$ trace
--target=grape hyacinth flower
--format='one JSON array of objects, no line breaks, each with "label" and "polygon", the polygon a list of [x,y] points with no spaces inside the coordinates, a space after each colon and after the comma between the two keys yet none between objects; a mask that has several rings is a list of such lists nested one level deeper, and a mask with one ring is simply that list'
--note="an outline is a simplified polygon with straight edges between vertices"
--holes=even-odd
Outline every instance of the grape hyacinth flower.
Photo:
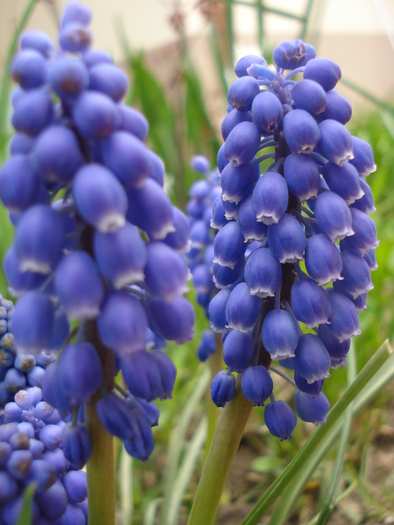
[{"label": "grape hyacinth flower", "polygon": [[[322,392],[324,380],[330,375],[329,370],[345,364],[351,338],[360,333],[358,312],[366,308],[366,293],[373,288],[370,272],[377,267],[374,251],[378,244],[375,226],[369,214],[374,211],[373,197],[365,178],[376,169],[371,148],[366,142],[352,136],[345,126],[351,116],[351,104],[334,89],[341,77],[340,67],[330,60],[317,58],[313,47],[299,40],[282,42],[273,52],[274,66],[268,67],[263,57],[242,57],[234,69],[238,79],[230,86],[228,98],[230,106],[222,126],[224,144],[217,155],[222,191],[212,206],[212,227],[217,230],[214,245],[214,283],[221,290],[212,298],[208,309],[213,330],[222,334],[224,341],[224,360],[229,372],[243,373],[239,386],[246,397],[256,405],[262,405],[268,400],[264,415],[268,430],[279,439],[289,439],[298,420],[290,406],[274,397],[271,374],[278,373],[296,388],[295,407],[301,420],[319,425],[325,423],[329,402]],[[212,398],[220,406],[227,402],[224,371],[213,382]],[[259,170],[246,183],[244,166],[254,166]],[[296,73],[303,76],[299,81],[294,80]]]},{"label": "grape hyacinth flower", "polygon": [[[2,311],[0,349],[0,407],[2,408],[0,426],[0,516],[4,519],[4,523],[15,523],[21,509],[19,505],[25,489],[31,482],[37,484],[33,499],[33,506],[38,520],[61,519],[64,515],[68,505],[74,505],[77,510],[87,503],[87,494],[86,473],[79,470],[87,461],[78,464],[67,451],[64,438],[65,415],[48,403],[41,387],[47,370],[56,360],[56,355],[52,352],[41,351],[34,354],[16,354],[11,324],[14,308],[12,302],[0,297],[0,311]],[[88,523],[85,518],[80,523]]]},{"label": "grape hyacinth flower", "polygon": [[[67,427],[65,452],[72,463],[81,467],[103,440],[96,440],[96,434],[114,428],[108,421],[111,402],[101,404],[98,421],[92,417],[97,402],[116,396],[130,408],[127,413],[128,423],[134,430],[123,439],[126,451],[145,461],[153,449],[151,426],[158,423],[151,401],[159,397],[171,397],[176,373],[175,367],[163,351],[162,338],[185,342],[193,337],[194,311],[183,295],[189,271],[181,254],[189,249],[187,219],[170,201],[163,188],[165,170],[162,162],[145,144],[149,126],[143,114],[122,104],[129,85],[128,78],[106,53],[91,49],[91,9],[77,2],[70,2],[63,14],[57,50],[46,35],[33,31],[21,36],[22,47],[12,65],[12,77],[19,85],[20,96],[14,96],[13,127],[27,139],[13,144],[12,155],[0,171],[1,188],[0,197],[16,224],[16,236],[5,266],[11,289],[20,298],[15,308],[12,341],[3,334],[4,363],[8,367],[8,347],[14,344],[22,359],[32,353],[38,359],[42,350],[59,350],[59,358],[49,365],[44,375],[35,367],[26,375],[43,388],[45,398],[62,416],[73,415]],[[138,376],[153,379],[148,401],[115,386],[115,375],[131,361]],[[25,372],[8,372],[1,382],[2,403],[9,403],[6,419],[21,418],[21,409],[10,398],[12,390],[27,386]],[[48,498],[67,500],[62,496],[64,489],[55,484]],[[37,505],[48,510],[47,519],[59,519],[52,512],[46,496]],[[86,420],[78,421],[78,411],[85,406]],[[70,332],[69,318],[74,319],[76,328]],[[95,452],[106,455],[109,446]],[[151,373],[152,359],[155,364],[155,375]]]}]

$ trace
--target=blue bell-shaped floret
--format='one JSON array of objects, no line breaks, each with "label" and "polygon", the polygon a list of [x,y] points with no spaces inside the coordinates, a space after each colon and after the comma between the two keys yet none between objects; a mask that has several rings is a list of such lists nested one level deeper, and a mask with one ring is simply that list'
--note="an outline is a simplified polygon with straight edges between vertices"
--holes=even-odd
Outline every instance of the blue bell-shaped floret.
[{"label": "blue bell-shaped floret", "polygon": [[320,141],[318,145],[318,151],[328,160],[339,166],[343,166],[348,161],[354,157],[353,151],[352,136],[345,126],[335,120],[328,119],[323,121],[319,124],[320,136]]},{"label": "blue bell-shaped floret", "polygon": [[314,118],[306,111],[302,109],[294,109],[285,115],[283,122],[283,129],[284,137],[292,153],[301,154],[307,154],[311,153],[320,140],[320,132],[319,127]]},{"label": "blue bell-shaped floret", "polygon": [[354,234],[354,230],[352,226],[352,216],[351,211],[344,199],[332,191],[325,191],[319,195],[317,199],[314,202],[314,212],[319,226],[324,233],[330,238],[331,242],[335,243],[337,239],[341,239]]},{"label": "blue bell-shaped floret", "polygon": [[298,345],[295,351],[295,356],[294,363],[296,372],[303,377],[310,383],[329,377],[329,371],[331,364],[330,355],[319,338],[315,335],[311,334],[302,334],[299,339]]},{"label": "blue bell-shaped floret", "polygon": [[223,358],[225,363],[231,371],[242,372],[249,364],[253,357],[254,351],[253,335],[249,332],[242,332],[238,330],[231,330],[224,341],[223,346]]},{"label": "blue bell-shaped floret", "polygon": [[99,316],[97,320],[97,326],[100,337],[103,343],[114,351],[120,356],[126,355],[138,350],[145,348],[145,340],[148,323],[146,314],[140,300],[132,294],[122,291],[114,291],[107,294]]},{"label": "blue bell-shaped floret", "polygon": [[302,226],[294,216],[285,213],[278,223],[268,226],[268,231],[267,236],[269,247],[274,256],[278,258],[280,263],[282,264],[286,262],[295,262],[302,259],[306,244],[306,239],[304,230]]},{"label": "blue bell-shaped floret", "polygon": [[182,296],[178,296],[170,302],[166,302],[163,298],[152,298],[148,303],[147,310],[150,322],[154,331],[165,339],[176,341],[179,344],[191,340],[194,335],[193,327],[195,320],[195,315],[194,310],[190,303]]},{"label": "blue bell-shaped floret", "polygon": [[306,393],[297,390],[295,394],[295,402],[298,415],[304,421],[313,423],[317,426],[326,422],[327,415],[329,408],[329,403],[325,395],[321,392],[316,396],[312,396]]},{"label": "blue bell-shaped floret", "polygon": [[309,238],[306,244],[305,255],[305,263],[308,274],[314,279],[317,280],[319,285],[323,286],[331,282],[342,279],[341,274],[343,266],[339,250],[330,240],[325,234],[317,234]]},{"label": "blue bell-shaped floret", "polygon": [[294,430],[297,424],[297,418],[294,412],[286,402],[280,400],[278,401],[272,402],[265,406],[264,413],[264,417],[265,423],[270,433],[281,440],[285,440],[291,438]]},{"label": "blue bell-shaped floret", "polygon": [[259,314],[261,303],[259,298],[255,295],[251,295],[248,285],[244,282],[234,287],[227,301],[226,308],[226,315],[227,323],[226,328],[235,329],[246,332],[253,326]]},{"label": "blue bell-shaped floret", "polygon": [[327,323],[331,310],[328,296],[325,290],[321,287],[312,279],[302,279],[293,284],[291,291],[291,304],[295,317],[300,321],[306,324],[307,328],[313,328],[320,324]]},{"label": "blue bell-shaped floret", "polygon": [[275,172],[268,172],[261,176],[253,190],[252,203],[253,208],[256,214],[257,221],[262,222],[267,225],[277,224],[284,215],[288,206],[288,186],[283,176]]},{"label": "blue bell-shaped floret", "polygon": [[172,361],[163,353],[157,350],[150,352],[142,350],[125,357],[122,362],[122,370],[125,382],[132,394],[148,401],[151,401],[157,398],[164,399],[172,397],[172,393],[176,376],[176,368]]},{"label": "blue bell-shaped floret", "polygon": [[93,258],[84,251],[75,251],[64,257],[59,264],[56,270],[55,279],[55,287],[61,303],[70,314],[72,318],[79,319],[92,319],[98,316],[103,299],[104,301],[105,292],[100,273],[97,265]]},{"label": "blue bell-shaped floret", "polygon": [[282,271],[281,266],[278,260],[272,253],[270,249],[264,248],[257,248],[249,257],[245,266],[245,280],[250,289],[250,294],[263,298],[274,295],[281,281],[282,275]]},{"label": "blue bell-shaped floret", "polygon": [[308,155],[300,155],[293,153],[286,157],[284,164],[284,176],[290,192],[294,195],[301,201],[307,200],[317,196],[320,185],[320,176],[318,167],[313,158]]},{"label": "blue bell-shaped floret", "polygon": [[274,309],[267,314],[263,323],[261,335],[263,344],[265,348],[270,355],[272,359],[281,359],[290,357],[294,357],[294,353],[296,349],[299,340],[299,336],[297,326],[291,314],[284,310],[280,309]]},{"label": "blue bell-shaped floret", "polygon": [[265,402],[271,394],[273,389],[273,382],[269,373],[265,367],[261,365],[256,366],[251,366],[246,368],[242,375],[241,382],[241,387],[244,395],[248,399],[256,406],[263,406]]},{"label": "blue bell-shaped floret", "polygon": [[236,389],[235,378],[233,374],[229,373],[229,371],[221,370],[223,371],[218,372],[214,378],[211,385],[211,396],[212,400],[216,406],[220,407],[224,407],[227,402],[231,401],[235,394]]},{"label": "blue bell-shaped floret", "polygon": [[341,78],[341,72],[339,66],[331,60],[323,58],[315,58],[310,60],[305,67],[303,75],[305,79],[309,79],[319,83],[325,90],[325,91],[329,91],[333,89]]}]

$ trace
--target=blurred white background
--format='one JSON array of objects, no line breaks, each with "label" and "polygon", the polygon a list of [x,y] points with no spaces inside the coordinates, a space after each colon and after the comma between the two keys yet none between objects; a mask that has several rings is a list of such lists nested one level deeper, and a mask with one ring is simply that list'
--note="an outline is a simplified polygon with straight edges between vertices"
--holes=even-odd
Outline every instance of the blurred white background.
[{"label": "blurred white background", "polygon": [[[394,0],[314,0],[306,40],[316,44],[318,55],[333,59],[341,66],[343,76],[361,86],[376,97],[389,100],[394,94]],[[94,36],[94,47],[104,49],[112,54],[118,63],[124,61],[118,34],[119,23],[123,25],[128,40],[133,50],[143,50],[150,55],[150,63],[160,69],[166,68],[178,36],[170,22],[171,17],[181,13],[192,56],[205,83],[208,94],[215,91],[214,64],[209,45],[210,21],[202,12],[201,7],[210,3],[194,0],[84,0],[94,11],[92,28]],[[258,21],[256,8],[237,4],[233,9],[233,25],[235,37],[234,53],[236,58],[250,52],[259,53],[258,40]],[[0,60],[3,64],[16,25],[29,0],[0,0]],[[270,13],[265,13],[263,26],[265,46],[271,48],[282,40],[298,37],[301,26],[299,22]],[[27,27],[45,30],[55,39],[57,34],[55,13],[62,11],[67,2],[63,0],[40,0]],[[286,10],[298,15],[303,15],[309,0],[264,0],[264,6],[279,10]],[[351,97],[353,102],[360,103],[359,99],[345,89],[346,95]],[[254,3],[254,0],[248,0],[244,3]]]}]

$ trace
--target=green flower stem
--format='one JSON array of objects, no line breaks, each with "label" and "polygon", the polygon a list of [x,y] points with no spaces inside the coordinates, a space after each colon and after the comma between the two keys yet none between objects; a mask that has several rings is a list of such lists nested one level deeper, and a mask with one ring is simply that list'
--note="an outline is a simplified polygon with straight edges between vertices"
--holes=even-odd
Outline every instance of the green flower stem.
[{"label": "green flower stem", "polygon": [[[210,395],[210,387],[207,391],[208,415],[208,425],[207,436],[205,444],[204,463],[208,455],[214,436],[218,423],[220,412],[218,408],[212,401]],[[223,369],[223,345],[221,335],[222,334],[216,333],[215,338],[217,346],[216,350],[210,358],[211,378],[211,382],[219,371]]]},{"label": "green flower stem", "polygon": [[[92,455],[87,465],[88,510],[89,522],[95,525],[115,525],[115,477],[113,437],[104,428],[97,414],[96,405],[101,397],[101,390],[98,390],[85,407],[85,421],[93,442],[93,448]],[[92,343],[96,349],[101,360],[103,372],[103,381],[105,388],[112,391],[114,379],[114,354],[102,345],[97,334],[96,326],[94,321],[88,321],[83,325],[82,336],[83,340]]]},{"label": "green flower stem", "polygon": [[214,524],[222,493],[234,458],[241,440],[245,426],[253,406],[253,403],[246,399],[242,392],[240,385],[241,376],[238,375],[236,393],[232,401],[226,404],[220,419],[200,480],[189,518],[188,525],[210,525]]},{"label": "green flower stem", "polygon": [[326,424],[318,428],[311,436],[307,442],[282,473],[274,482],[257,504],[248,515],[242,523],[242,525],[257,525],[264,514],[274,502],[281,494],[286,487],[308,461],[323,439],[329,432],[349,405],[368,382],[371,378],[380,368],[391,354],[392,350],[387,339],[363,368],[354,381],[336,403],[329,412]]}]

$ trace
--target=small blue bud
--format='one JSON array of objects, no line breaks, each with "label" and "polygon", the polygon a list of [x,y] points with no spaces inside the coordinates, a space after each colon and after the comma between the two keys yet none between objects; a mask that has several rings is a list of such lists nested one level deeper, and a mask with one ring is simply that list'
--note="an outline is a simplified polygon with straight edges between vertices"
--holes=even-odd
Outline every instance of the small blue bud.
[{"label": "small blue bud", "polygon": [[341,78],[341,72],[339,66],[331,60],[322,58],[314,58],[307,63],[304,70],[304,78],[307,79],[313,80],[321,85],[325,90],[325,91],[329,91],[333,89]]},{"label": "small blue bud", "polygon": [[24,32],[21,36],[20,41],[20,45],[22,50],[28,49],[32,49],[37,51],[41,53],[45,58],[49,58],[52,56],[54,48],[53,44],[49,36],[45,33],[41,31],[37,30],[31,30]]},{"label": "small blue bud", "polygon": [[99,231],[104,233],[113,232],[125,225],[125,217],[128,203],[125,191],[116,177],[106,168],[97,164],[92,163],[80,169],[77,173],[73,181],[72,194],[79,212],[84,220]]},{"label": "small blue bud", "polygon": [[306,324],[307,328],[313,328],[318,325],[327,323],[331,310],[329,299],[326,291],[321,287],[312,279],[302,279],[293,284],[291,291],[291,304],[295,317],[300,321]]},{"label": "small blue bud", "polygon": [[36,197],[38,193],[39,183],[38,176],[32,165],[30,158],[24,155],[15,155],[6,162],[2,167],[0,171],[0,198],[5,206],[9,211],[18,212],[26,210],[30,206],[35,203]]},{"label": "small blue bud", "polygon": [[215,237],[214,243],[215,255],[213,262],[230,268],[235,270],[235,267],[242,259],[246,249],[246,245],[244,239],[240,226],[237,222],[229,222],[219,231]]},{"label": "small blue bud", "polygon": [[253,193],[241,201],[238,214],[238,221],[243,235],[246,241],[265,241],[267,234],[267,226],[262,222],[257,222],[256,214],[252,204],[253,200]]},{"label": "small blue bud", "polygon": [[234,375],[227,371],[223,370],[218,372],[214,378],[211,385],[211,397],[214,404],[219,407],[224,407],[227,402],[231,401],[235,394],[236,388],[235,379]]},{"label": "small blue bud", "polygon": [[295,394],[295,402],[298,415],[304,421],[313,423],[317,426],[326,422],[327,416],[329,409],[329,403],[325,395],[321,391],[317,396],[312,396],[306,393],[297,390]]},{"label": "small blue bud", "polygon": [[242,372],[249,364],[253,358],[254,348],[253,335],[249,332],[242,332],[238,330],[231,330],[223,343],[223,358],[225,363],[231,371]]},{"label": "small blue bud", "polygon": [[224,201],[237,204],[248,196],[259,176],[259,168],[253,160],[238,166],[229,163],[223,170],[221,174],[222,198]]},{"label": "small blue bud", "polygon": [[102,145],[102,154],[105,165],[113,172],[125,188],[141,187],[150,174],[150,158],[149,151],[146,147],[140,140],[129,133],[124,131],[119,131],[112,134]]},{"label": "small blue bud", "polygon": [[330,376],[329,371],[331,364],[330,355],[319,338],[315,335],[311,334],[304,334],[300,336],[297,347],[295,351],[294,368],[295,372],[305,378],[307,382],[312,383]]},{"label": "small blue bud", "polygon": [[189,272],[187,265],[183,257],[178,254],[171,248],[165,244],[160,242],[154,242],[147,245],[147,253],[148,257],[145,269],[145,281],[148,288],[151,293],[169,301],[189,290],[186,284]]},{"label": "small blue bud", "polygon": [[49,298],[42,293],[36,292],[28,292],[19,300],[12,317],[12,328],[15,340],[15,345],[19,352],[24,353],[38,353],[49,343],[52,333],[52,327],[54,320],[54,309],[53,304]]},{"label": "small blue bud", "polygon": [[45,59],[40,52],[33,49],[28,49],[18,52],[14,58],[11,68],[11,75],[14,81],[18,83],[24,90],[31,90],[43,86],[47,81],[47,64]]},{"label": "small blue bud", "polygon": [[87,67],[81,59],[62,56],[64,57],[58,56],[51,64],[49,70],[49,82],[53,92],[57,94],[60,99],[67,101],[67,100],[71,101],[81,94],[89,87],[89,73]]},{"label": "small blue bud", "polygon": [[267,65],[266,61],[263,57],[254,55],[246,55],[239,59],[235,67],[235,72],[238,77],[243,77],[248,75],[247,69],[253,64]]},{"label": "small blue bud", "polygon": [[323,343],[330,355],[333,369],[337,368],[343,365],[346,361],[346,357],[350,348],[350,338],[346,339],[341,342],[340,343],[338,339],[333,333],[330,325],[320,325],[318,329],[318,335],[320,339]]},{"label": "small blue bud", "polygon": [[18,483],[16,479],[11,474],[6,471],[2,470],[0,473],[0,504],[2,505],[7,502],[14,500],[18,494]]},{"label": "small blue bud", "polygon": [[288,404],[281,400],[265,405],[264,414],[265,423],[270,433],[281,440],[285,440],[291,438],[294,430],[297,424],[297,418],[293,410],[289,406]]},{"label": "small blue bud", "polygon": [[338,239],[342,239],[349,236],[353,236],[354,232],[352,225],[352,214],[344,199],[332,191],[325,191],[319,195],[317,199],[314,202],[314,212],[319,226],[324,233],[330,238],[331,242],[335,243]]},{"label": "small blue bud", "polygon": [[356,208],[351,208],[350,210],[352,222],[352,228],[355,234],[350,237],[346,238],[346,247],[350,248],[358,252],[362,257],[371,250],[375,248],[379,245],[379,241],[377,239],[376,226],[371,218]]},{"label": "small blue bud", "polygon": [[90,68],[89,72],[90,80],[89,88],[90,90],[104,93],[116,102],[120,102],[125,96],[129,87],[129,81],[125,72],[120,68],[112,64],[106,63],[100,63]]},{"label": "small blue bud", "polygon": [[[143,114],[134,108],[129,106],[123,105],[119,105],[121,120],[120,129],[129,133],[130,133],[144,142],[146,140],[149,130],[149,124],[147,120]],[[84,54],[83,58],[85,63],[89,60],[88,55],[95,50],[90,50],[89,52]]]},{"label": "small blue bud", "polygon": [[28,475],[32,462],[32,453],[28,450],[16,450],[12,452],[12,453],[7,463],[7,469],[13,477],[19,480],[23,480]]},{"label": "small blue bud", "polygon": [[358,172],[361,177],[366,177],[372,172],[376,171],[376,165],[374,161],[373,151],[370,145],[364,140],[354,136],[352,136],[354,158],[350,159],[349,162],[354,166],[355,166]]},{"label": "small blue bud", "polygon": [[258,151],[260,143],[260,132],[254,123],[245,121],[237,124],[229,134],[225,143],[223,151],[224,155],[229,161],[229,162],[235,166],[239,166],[252,160]]},{"label": "small blue bud", "polygon": [[36,136],[49,125],[53,117],[53,108],[51,99],[49,94],[46,90],[40,89],[36,89],[26,92],[15,107],[15,110],[11,120],[12,124],[16,131],[32,136]]},{"label": "small blue bud", "polygon": [[67,424],[64,428],[62,437],[64,441],[62,445],[65,457],[78,469],[80,469],[86,464],[90,457],[92,452],[92,440],[86,427],[80,423],[75,426],[71,424]]},{"label": "small blue bud", "polygon": [[307,200],[312,197],[316,197],[320,187],[320,178],[319,169],[315,161],[308,155],[298,155],[295,153],[291,153],[286,159],[284,165],[284,176],[290,191],[294,195],[301,201]]},{"label": "small blue bud", "polygon": [[45,205],[34,205],[27,210],[23,215],[18,225],[14,244],[15,254],[19,262],[19,271],[23,272],[28,271],[45,274],[49,274],[54,269],[62,254],[63,238],[63,224],[62,219],[55,210]]},{"label": "small blue bud", "polygon": [[67,494],[60,480],[56,480],[54,484],[42,493],[37,495],[35,498],[40,510],[41,516],[50,520],[58,520],[64,513],[66,511],[68,500]]},{"label": "small blue bud", "polygon": [[298,373],[294,371],[294,380],[299,390],[306,393],[311,396],[315,396],[320,393],[324,384],[324,379],[319,380],[312,383],[308,383],[306,379]]},{"label": "small blue bud", "polygon": [[281,264],[288,262],[295,262],[302,259],[306,244],[306,239],[303,227],[301,225],[295,217],[286,213],[282,217],[277,224],[273,224],[268,227],[267,237],[270,250],[271,250],[274,256],[278,258]]},{"label": "small blue bud", "polygon": [[202,336],[198,346],[197,351],[198,356],[201,361],[205,361],[207,359],[216,351],[217,347],[215,335],[211,330],[205,330],[202,332]]},{"label": "small blue bud", "polygon": [[125,357],[122,362],[122,370],[125,381],[131,393],[136,396],[146,400],[151,401],[157,398],[164,399],[171,398],[176,376],[176,369],[174,364],[166,355],[159,351],[148,352],[144,350],[132,354]]},{"label": "small blue bud", "polygon": [[248,76],[243,76],[232,83],[229,88],[227,98],[232,108],[241,111],[248,111],[251,109],[252,103],[255,97],[260,91],[259,85],[257,81],[253,78]]},{"label": "small blue bud", "polygon": [[305,63],[315,57],[316,53],[313,47],[299,39],[290,41],[285,41],[274,48],[273,55],[273,59],[279,68],[284,69],[293,69],[305,65]]},{"label": "small blue bud", "polygon": [[253,208],[256,214],[257,221],[262,222],[267,225],[277,224],[284,215],[288,206],[288,186],[283,176],[275,172],[268,172],[261,176],[253,190],[252,203]]},{"label": "small blue bud", "polygon": [[265,367],[261,365],[256,366],[251,366],[246,368],[242,375],[241,382],[241,388],[246,398],[253,402],[254,406],[264,406],[264,404],[271,394],[273,389],[273,380]]},{"label": "small blue bud", "polygon": [[133,457],[142,461],[146,461],[152,452],[154,447],[153,435],[149,424],[143,414],[137,410],[133,410],[133,417],[135,429],[135,437],[131,440],[124,440],[124,445],[127,452]]},{"label": "small blue bud", "polygon": [[295,108],[305,110],[314,115],[321,114],[326,109],[326,93],[320,84],[312,80],[303,79],[295,84],[291,91],[291,95],[294,101]]},{"label": "small blue bud", "polygon": [[57,294],[61,303],[74,319],[93,319],[99,314],[101,305],[104,299],[105,293],[104,287],[100,273],[96,263],[90,255],[83,251],[74,251],[63,258],[56,269],[55,280],[55,285]]},{"label": "small blue bud", "polygon": [[259,130],[262,134],[271,133],[277,129],[278,129],[283,119],[283,107],[278,97],[270,91],[262,91],[253,99],[252,110],[253,120]]},{"label": "small blue bud", "polygon": [[270,249],[264,248],[259,248],[252,252],[247,261],[245,267],[245,280],[250,289],[250,293],[261,298],[272,297],[280,284],[282,277],[282,271],[281,266],[277,258],[272,253]]},{"label": "small blue bud", "polygon": [[191,168],[195,171],[202,174],[208,174],[210,170],[210,165],[209,161],[205,156],[201,155],[196,155],[192,157],[190,164]]},{"label": "small blue bud", "polygon": [[376,259],[375,249],[370,249],[363,257],[364,259],[367,263],[371,271],[373,271],[377,270],[378,267]]},{"label": "small blue bud", "polygon": [[350,295],[350,298],[355,299],[361,295],[373,289],[373,285],[371,281],[371,276],[369,267],[366,261],[356,252],[350,249],[346,249],[341,252],[343,266],[342,275],[343,279],[340,283],[340,288],[345,295]]},{"label": "small blue bud", "polygon": [[331,191],[336,193],[343,198],[348,205],[352,204],[364,195],[364,191],[361,185],[362,180],[359,176],[357,170],[348,162],[342,166],[339,166],[331,162],[329,162],[323,167],[322,174]]},{"label": "small blue bud", "polygon": [[235,265],[233,269],[227,266],[223,266],[217,263],[213,263],[213,281],[218,289],[226,288],[235,285],[243,280],[244,270],[244,258]]},{"label": "small blue bud", "polygon": [[329,294],[329,298],[331,306],[331,313],[329,319],[330,327],[334,336],[338,338],[339,342],[342,342],[361,333],[357,311],[352,301],[342,294],[334,292],[334,293]]},{"label": "small blue bud", "polygon": [[227,303],[231,292],[229,289],[222,289],[213,297],[209,305],[209,317],[212,327],[215,332],[222,332],[226,331],[226,327],[227,321],[225,312]]},{"label": "small blue bud", "polygon": [[237,125],[242,122],[252,122],[253,118],[252,114],[248,111],[238,111],[237,109],[233,109],[233,110],[229,112],[223,120],[221,126],[221,130],[222,136],[224,141],[226,141],[230,133],[234,128]]},{"label": "small blue bud", "polygon": [[100,359],[95,348],[89,343],[78,343],[76,344],[70,344],[65,347],[59,359],[58,368],[58,378],[61,389],[65,392],[72,398],[74,406],[87,402],[100,386],[102,377],[102,371]]},{"label": "small blue bud", "polygon": [[298,343],[299,339],[297,326],[291,314],[284,310],[280,309],[274,309],[267,314],[264,320],[262,328],[261,336],[264,347],[270,355],[272,359],[281,359],[290,357],[294,357],[294,353]]},{"label": "small blue bud", "polygon": [[129,208],[128,207],[127,219],[139,228],[145,231],[151,240],[163,240],[171,232],[175,231],[173,215],[173,210],[170,199],[160,186],[153,179],[147,179],[142,187],[128,190]]},{"label": "small blue bud", "polygon": [[305,263],[308,274],[314,279],[317,280],[319,285],[323,286],[331,282],[342,279],[341,274],[343,266],[339,250],[330,240],[325,234],[317,234],[309,238],[306,244],[305,255]]},{"label": "small blue bud", "polygon": [[226,328],[235,329],[246,332],[253,326],[260,312],[261,302],[257,296],[251,295],[248,285],[244,282],[234,287],[228,299],[226,306],[226,315],[227,323]]},{"label": "small blue bud", "polygon": [[169,232],[163,240],[163,242],[169,246],[178,253],[184,253],[188,251],[189,247],[189,222],[185,214],[181,210],[174,206],[173,207],[173,225],[176,231]]},{"label": "small blue bud", "polygon": [[39,432],[39,438],[43,443],[46,449],[53,450],[57,448],[61,445],[62,441],[62,429],[60,426],[48,424]]},{"label": "small blue bud", "polygon": [[319,127],[314,118],[306,111],[302,109],[294,109],[285,115],[283,122],[283,131],[285,139],[291,151],[298,154],[310,154],[320,140],[320,132]]},{"label": "small blue bud", "polygon": [[149,302],[147,308],[149,319],[153,330],[165,339],[175,341],[179,344],[191,340],[194,335],[193,327],[195,320],[195,315],[193,307],[182,295],[174,299],[169,303],[160,298],[152,298]]},{"label": "small blue bud", "polygon": [[106,138],[112,134],[118,127],[121,119],[119,107],[108,97],[102,93],[89,91],[84,91],[78,98],[72,110],[72,115],[76,126],[81,135],[85,138],[93,140],[101,140]]},{"label": "small blue bud", "polygon": [[[120,398],[112,392],[106,396],[100,399],[97,404],[97,413],[103,425],[109,433],[122,439],[132,439],[134,436],[134,427],[131,410],[125,399]],[[137,373],[142,371],[140,369]]]},{"label": "small blue bud", "polygon": [[351,118],[352,112],[352,107],[349,101],[345,97],[341,95],[335,90],[327,91],[326,98],[326,105],[325,110],[318,116],[323,120],[330,119],[338,121],[342,124],[346,124]]},{"label": "small blue bud", "polygon": [[353,151],[352,136],[343,124],[331,119],[323,120],[319,125],[319,128],[321,137],[317,150],[328,160],[339,166],[343,166],[348,161],[354,158]]},{"label": "small blue bud", "polygon": [[376,209],[374,205],[374,201],[371,189],[365,180],[360,177],[360,182],[361,188],[364,192],[364,195],[353,203],[352,207],[357,209],[366,214],[370,214],[376,211]]}]

